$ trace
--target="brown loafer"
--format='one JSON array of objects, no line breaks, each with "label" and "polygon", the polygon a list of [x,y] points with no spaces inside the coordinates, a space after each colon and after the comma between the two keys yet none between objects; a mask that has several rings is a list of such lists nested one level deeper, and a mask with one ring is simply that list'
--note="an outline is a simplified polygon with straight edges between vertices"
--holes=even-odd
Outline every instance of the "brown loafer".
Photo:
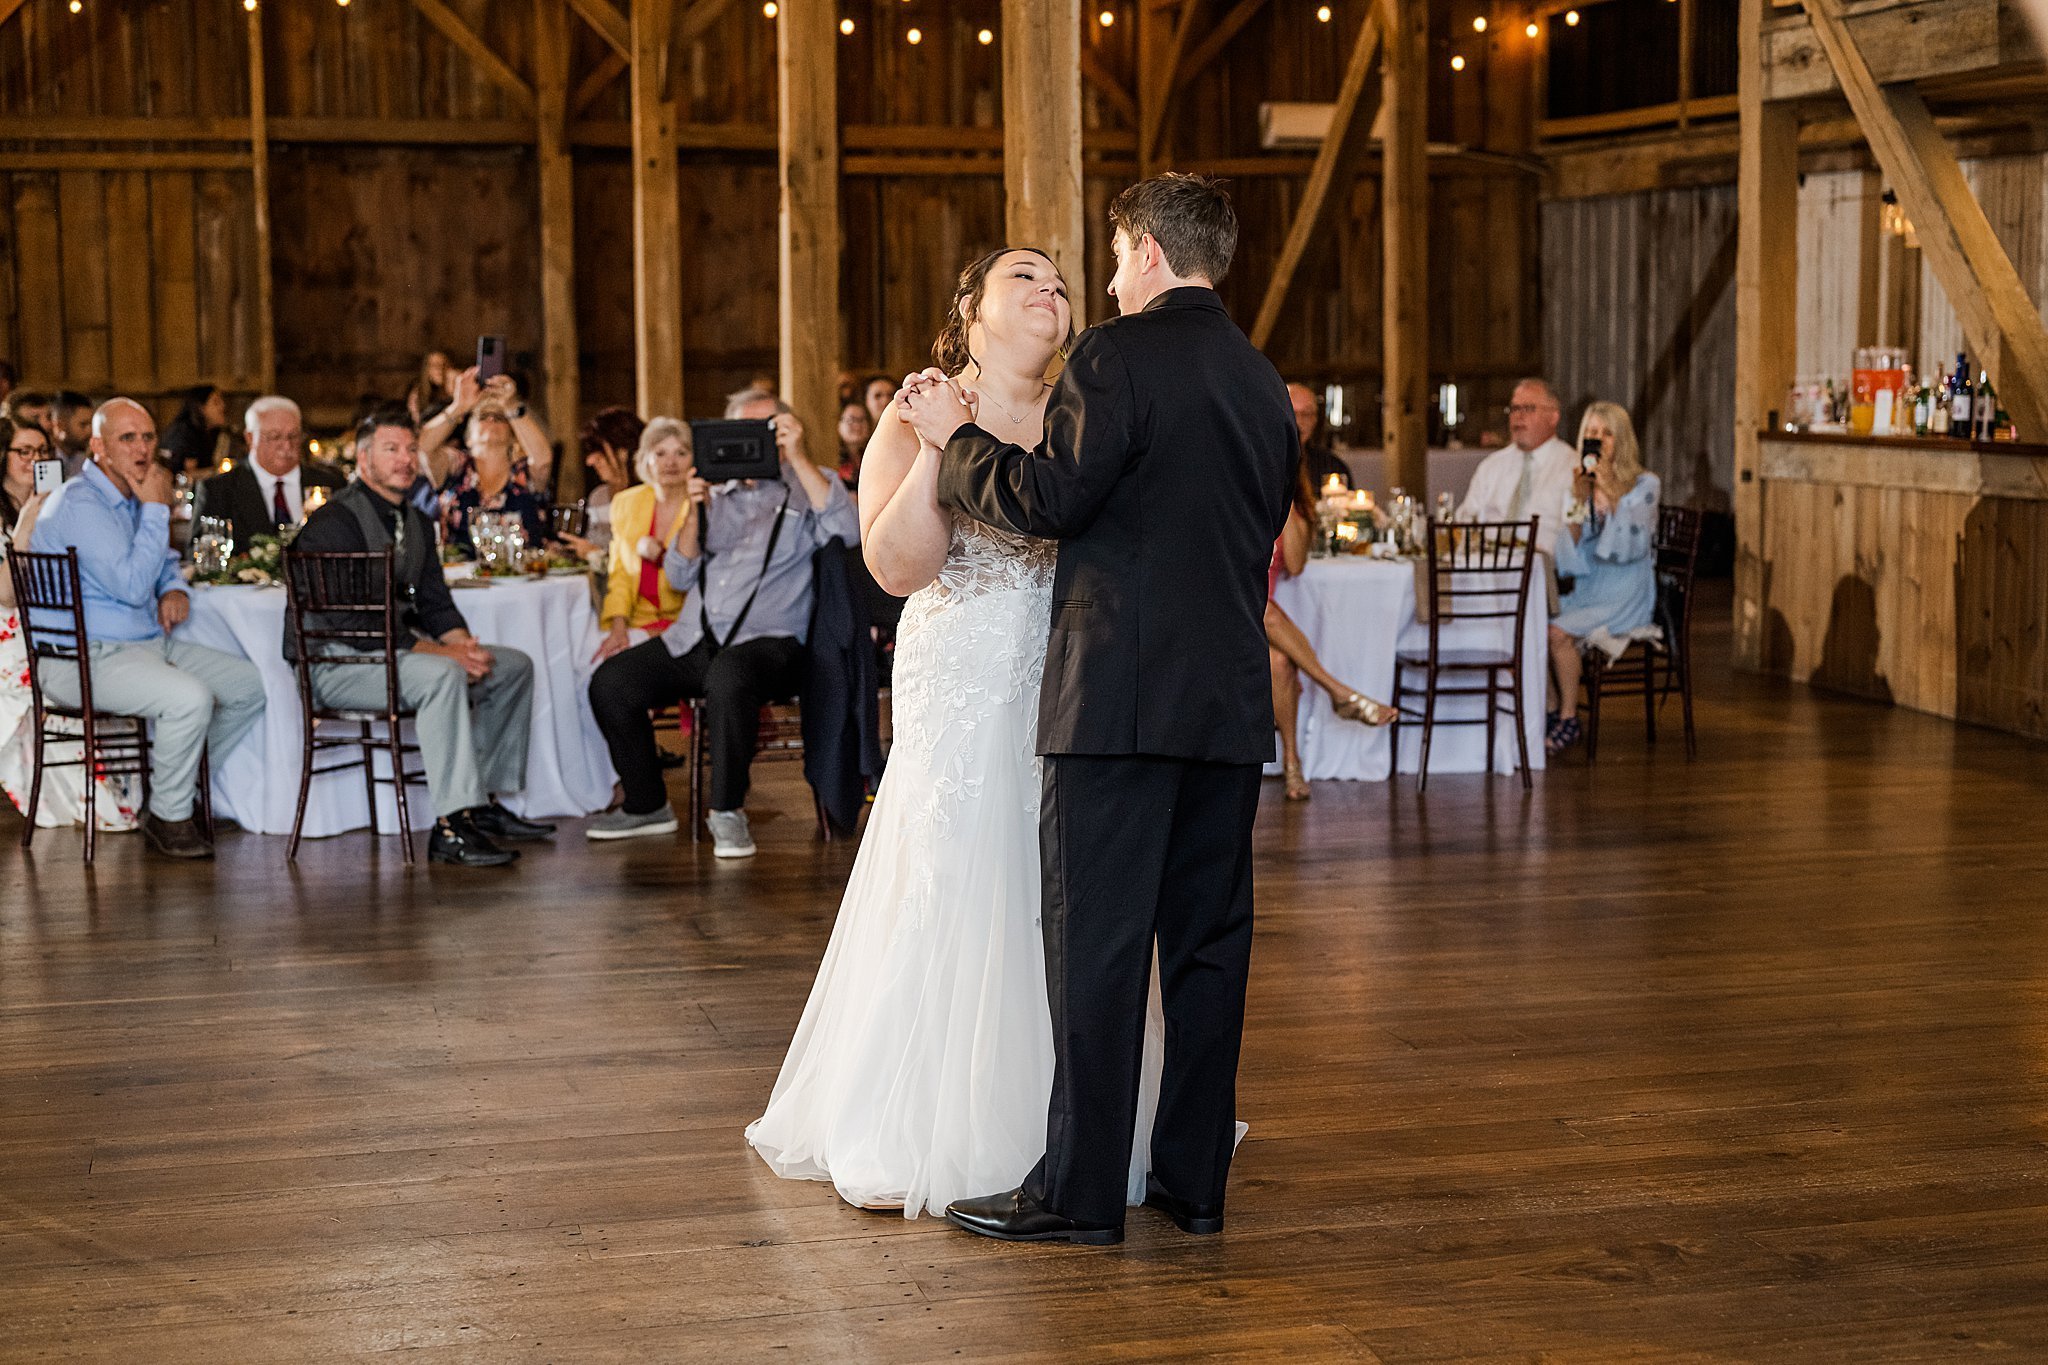
[{"label": "brown loafer", "polygon": [[149,847],[160,855],[187,860],[211,859],[214,855],[213,847],[201,834],[194,819],[188,818],[177,821],[165,821],[146,811],[141,822],[141,830]]}]

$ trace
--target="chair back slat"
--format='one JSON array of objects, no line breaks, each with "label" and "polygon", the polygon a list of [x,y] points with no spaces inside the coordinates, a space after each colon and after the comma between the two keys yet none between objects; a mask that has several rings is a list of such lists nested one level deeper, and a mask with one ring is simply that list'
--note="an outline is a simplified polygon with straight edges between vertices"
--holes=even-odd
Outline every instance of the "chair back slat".
[{"label": "chair back slat", "polygon": [[308,718],[319,713],[311,676],[312,664],[381,667],[385,678],[385,717],[395,725],[401,697],[398,679],[399,633],[394,548],[389,546],[374,552],[305,552],[286,548],[281,560],[287,593],[287,629],[302,708]]},{"label": "chair back slat", "polygon": [[1661,507],[1658,526],[1652,546],[1657,582],[1656,621],[1663,630],[1667,647],[1675,651],[1688,647],[1693,590],[1704,519],[1699,509],[1681,506]]},{"label": "chair back slat", "polygon": [[1525,615],[1539,518],[1510,522],[1440,522],[1432,517],[1427,521],[1428,573],[1432,651],[1446,615],[1462,621],[1511,619],[1517,623],[1515,649],[1520,650],[1520,623]]},{"label": "chair back slat", "polygon": [[10,546],[7,555],[27,662],[35,724],[40,726],[47,707],[40,668],[47,662],[71,663],[76,667],[80,713],[93,712],[89,640],[85,622],[80,571],[75,546],[53,553],[19,551]]}]

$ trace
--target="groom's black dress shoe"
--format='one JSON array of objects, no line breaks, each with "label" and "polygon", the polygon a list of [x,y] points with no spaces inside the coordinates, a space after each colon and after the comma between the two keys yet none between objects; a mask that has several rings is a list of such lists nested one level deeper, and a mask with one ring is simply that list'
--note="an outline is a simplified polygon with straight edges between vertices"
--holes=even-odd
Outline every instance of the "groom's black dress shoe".
[{"label": "groom's black dress shoe", "polygon": [[994,1239],[1017,1242],[1063,1241],[1086,1245],[1107,1246],[1123,1242],[1123,1226],[1092,1226],[1080,1224],[1050,1210],[1021,1188],[999,1194],[955,1201],[946,1208],[945,1217],[949,1222],[965,1230]]},{"label": "groom's black dress shoe", "polygon": [[1222,1205],[1200,1205],[1179,1199],[1169,1193],[1152,1177],[1148,1175],[1144,1205],[1165,1213],[1185,1233],[1200,1235],[1221,1233],[1224,1223]]},{"label": "groom's black dress shoe", "polygon": [[428,843],[428,855],[431,862],[467,867],[483,868],[509,865],[519,858],[518,851],[499,848],[466,817],[466,812],[436,821]]},{"label": "groom's black dress shoe", "polygon": [[494,800],[485,805],[473,808],[468,813],[472,824],[491,841],[536,841],[552,836],[556,831],[556,825],[527,821],[515,815]]}]

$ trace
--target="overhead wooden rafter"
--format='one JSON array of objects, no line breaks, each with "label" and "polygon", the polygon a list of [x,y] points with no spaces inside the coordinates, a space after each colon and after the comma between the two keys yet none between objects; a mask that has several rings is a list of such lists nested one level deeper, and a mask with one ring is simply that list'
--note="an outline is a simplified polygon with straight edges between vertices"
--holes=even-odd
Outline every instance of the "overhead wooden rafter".
[{"label": "overhead wooden rafter", "polygon": [[630,67],[630,57],[614,52],[608,54],[577,86],[569,101],[571,119],[580,117],[611,84]]},{"label": "overhead wooden rafter", "polygon": [[1107,67],[1093,49],[1083,44],[1080,56],[1080,72],[1084,80],[1101,94],[1118,112],[1129,126],[1135,129],[1139,126],[1139,111],[1136,97]]},{"label": "overhead wooden rafter", "polygon": [[606,0],[568,0],[571,6],[606,42],[617,56],[629,59],[631,51],[629,25],[625,15]]},{"label": "overhead wooden rafter", "polygon": [[1240,0],[1185,58],[1174,71],[1175,87],[1183,86],[1221,55],[1227,45],[1266,4],[1266,0]]},{"label": "overhead wooden rafter", "polygon": [[1253,345],[1263,349],[1270,341],[1299,268],[1312,243],[1320,237],[1329,207],[1338,197],[1337,189],[1350,183],[1369,137],[1371,124],[1380,104],[1378,85],[1374,78],[1382,34],[1382,19],[1377,5],[1368,9],[1354,43],[1331,122],[1304,188],[1302,199],[1274,269],[1250,335]]},{"label": "overhead wooden rafter", "polygon": [[1161,35],[1160,26],[1167,21],[1167,10],[1149,5],[1140,10],[1138,91],[1139,123],[1138,151],[1141,176],[1148,177],[1158,169],[1166,119],[1176,86],[1175,79],[1203,0],[1185,0],[1173,14],[1171,35]]},{"label": "overhead wooden rafter", "polygon": [[534,90],[442,0],[410,0],[422,16],[477,65],[511,97],[521,112],[531,114],[535,108]]},{"label": "overhead wooden rafter", "polygon": [[26,0],[0,0],[0,24],[4,24],[9,19],[21,8]]},{"label": "overhead wooden rafter", "polygon": [[1923,98],[1911,83],[1878,84],[1869,58],[1836,0],[1808,0],[1806,14],[1877,160],[1916,229],[1924,256],[1954,307],[1968,341],[1997,386],[2002,401],[2023,431],[2037,435],[2048,431],[2048,329],[1969,186],[1956,156],[1940,133]]}]

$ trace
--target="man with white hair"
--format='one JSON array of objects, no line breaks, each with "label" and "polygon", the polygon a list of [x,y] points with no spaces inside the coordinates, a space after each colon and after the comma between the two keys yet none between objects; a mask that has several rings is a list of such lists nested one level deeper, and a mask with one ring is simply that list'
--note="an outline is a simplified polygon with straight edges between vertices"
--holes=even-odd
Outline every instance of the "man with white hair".
[{"label": "man with white hair", "polygon": [[232,521],[236,545],[247,546],[256,535],[277,535],[282,528],[303,523],[305,491],[313,486],[336,490],[345,483],[339,472],[302,461],[304,438],[300,407],[288,398],[268,394],[251,402],[243,419],[251,458],[233,469],[202,481],[195,494],[194,517],[222,517]]},{"label": "man with white hair", "polygon": [[[31,549],[38,554],[77,550],[95,710],[153,720],[149,802],[141,830],[155,852],[178,858],[208,858],[213,850],[193,816],[201,756],[209,744],[213,760],[220,761],[262,715],[265,698],[259,673],[248,660],[171,637],[190,612],[190,598],[169,545],[170,470],[155,459],[156,427],[148,411],[128,398],[115,398],[100,406],[91,419],[90,462],[51,495],[33,531]],[[71,707],[81,702],[77,672],[67,665],[49,665],[41,673],[50,700]]]},{"label": "man with white hair", "polygon": [[1522,378],[1513,389],[1507,413],[1512,444],[1488,456],[1475,470],[1459,512],[1460,519],[1483,521],[1521,521],[1539,515],[1538,548],[1547,555],[1551,551],[1576,472],[1576,452],[1556,435],[1563,411],[1555,391],[1540,377]]}]

